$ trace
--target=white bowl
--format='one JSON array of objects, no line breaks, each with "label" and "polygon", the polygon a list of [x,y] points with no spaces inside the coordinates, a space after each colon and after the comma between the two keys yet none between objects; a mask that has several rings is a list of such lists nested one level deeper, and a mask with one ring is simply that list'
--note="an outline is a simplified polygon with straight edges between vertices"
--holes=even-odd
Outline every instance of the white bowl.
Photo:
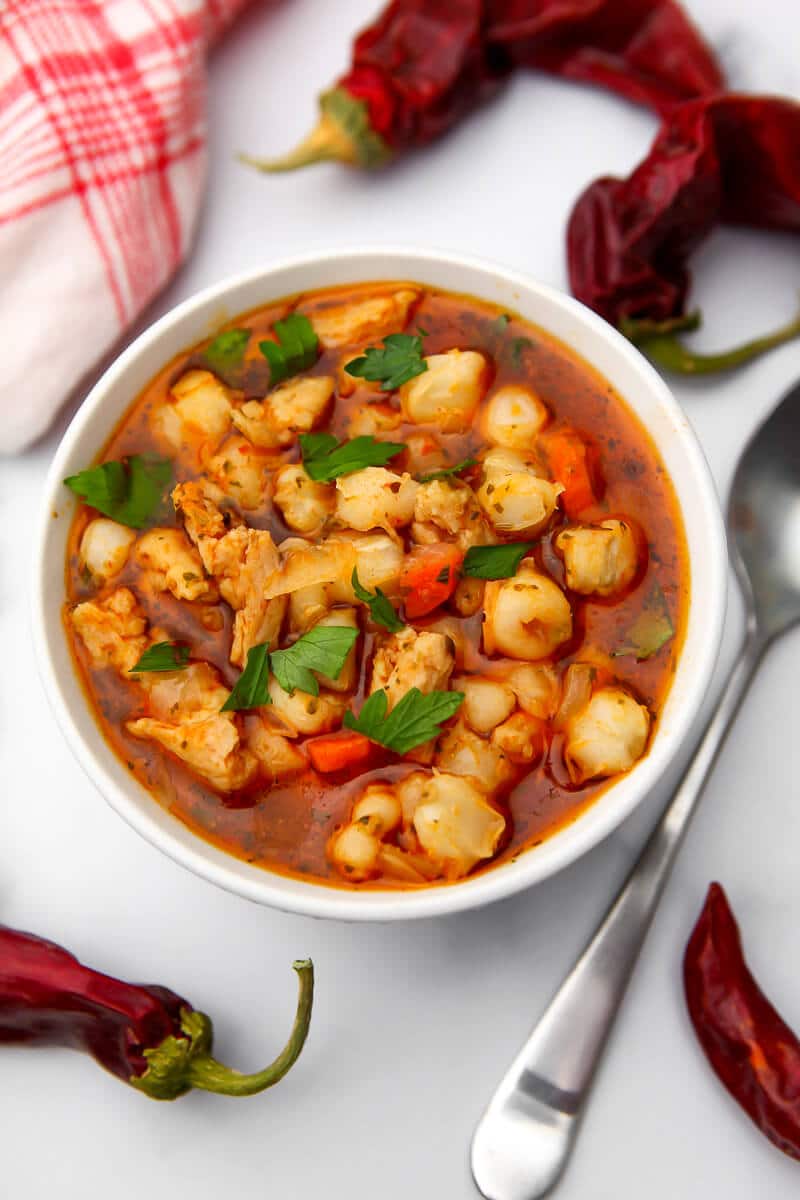
[{"label": "white bowl", "polygon": [[[41,675],[57,719],[76,757],[105,798],[132,827],[179,863],[224,888],[258,902],[312,916],[360,920],[387,920],[435,916],[480,906],[517,892],[555,873],[597,844],[627,817],[658,780],[691,729],[711,676],[721,636],[726,594],[725,536],[712,477],[689,423],[660,376],[622,336],[577,301],[508,270],[462,256],[398,248],[330,252],[292,259],[210,287],[159,320],[126,349],[96,384],[71,423],[56,454],[45,485],[35,553],[33,629]],[[93,461],[126,409],[164,364],[235,315],[289,294],[338,284],[385,279],[412,280],[481,298],[516,311],[570,345],[610,381],[651,433],[675,486],[686,530],[691,572],[691,595],[687,632],[674,679],[648,754],[571,823],[530,852],[456,885],[405,892],[352,891],[282,876],[240,861],[202,840],[164,809],[133,779],[101,735],[73,667],[62,624],[66,540],[76,501],[61,481]]]}]

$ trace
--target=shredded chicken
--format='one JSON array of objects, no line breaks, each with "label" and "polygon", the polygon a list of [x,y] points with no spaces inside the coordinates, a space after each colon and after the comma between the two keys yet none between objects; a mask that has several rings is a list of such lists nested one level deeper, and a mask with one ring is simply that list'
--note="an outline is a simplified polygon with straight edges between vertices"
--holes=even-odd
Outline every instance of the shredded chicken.
[{"label": "shredded chicken", "polygon": [[156,527],[141,535],[136,543],[134,554],[136,559],[146,573],[151,587],[156,591],[169,591],[177,600],[212,602],[218,600],[218,591],[214,582],[206,577],[199,552],[190,542],[182,529]]},{"label": "shredded chicken", "polygon": [[380,644],[374,656],[370,691],[374,692],[382,688],[386,690],[389,710],[412,688],[417,688],[424,693],[445,689],[454,665],[454,654],[451,642],[444,634],[425,631],[418,632],[408,626],[397,634],[391,635]]},{"label": "shredded chicken", "polygon": [[96,667],[112,667],[123,674],[129,672],[145,651],[149,643],[147,632],[147,620],[134,595],[128,588],[118,588],[105,599],[85,601],[71,610],[70,619],[90,654]]}]

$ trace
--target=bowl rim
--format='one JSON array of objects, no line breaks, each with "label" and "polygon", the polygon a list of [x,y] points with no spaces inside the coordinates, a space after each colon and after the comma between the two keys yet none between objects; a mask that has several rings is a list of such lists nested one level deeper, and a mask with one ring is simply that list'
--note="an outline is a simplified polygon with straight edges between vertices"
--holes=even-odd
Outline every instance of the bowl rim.
[{"label": "bowl rim", "polygon": [[[141,332],[116,358],[93,385],[63,435],[47,473],[34,540],[31,617],[35,655],[45,693],[68,744],[86,774],[114,810],[143,837],[182,866],[226,890],[256,902],[301,915],[358,921],[410,920],[459,912],[504,899],[562,870],[606,838],[629,816],[661,777],[685,740],[708,688],[721,640],[726,605],[727,557],[725,530],[713,477],[698,440],[672,392],[657,371],[624,336],[576,299],[519,271],[474,255],[401,244],[374,244],[293,255],[223,279],[186,298]],[[168,813],[168,827],[156,818],[166,812],[135,779],[123,788],[89,747],[76,723],[50,648],[53,619],[47,608],[46,545],[54,511],[64,502],[62,483],[73,449],[130,365],[156,345],[172,326],[213,303],[222,306],[228,294],[263,281],[267,304],[270,278],[285,271],[309,269],[341,262],[343,276],[372,260],[384,262],[377,279],[413,280],[417,271],[454,268],[494,275],[519,291],[536,294],[547,304],[581,321],[642,377],[656,403],[672,421],[702,504],[690,515],[710,533],[705,545],[704,635],[684,686],[683,704],[666,731],[659,727],[648,753],[623,779],[609,786],[587,810],[532,851],[459,883],[410,891],[350,889],[307,881],[247,864],[190,832],[188,840],[178,835],[188,827]],[[694,568],[686,634],[691,630],[694,602]],[[679,482],[669,473],[686,523]],[[650,433],[647,419],[637,410],[636,416]]]}]

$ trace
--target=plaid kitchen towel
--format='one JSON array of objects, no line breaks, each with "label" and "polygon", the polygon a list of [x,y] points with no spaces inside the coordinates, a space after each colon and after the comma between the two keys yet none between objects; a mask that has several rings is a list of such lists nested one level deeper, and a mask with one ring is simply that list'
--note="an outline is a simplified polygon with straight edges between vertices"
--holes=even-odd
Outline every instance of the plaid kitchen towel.
[{"label": "plaid kitchen towel", "polygon": [[45,431],[58,409],[88,370],[96,364],[171,276],[189,247],[202,193],[205,173],[205,63],[207,50],[245,0],[0,0],[0,278],[2,282],[2,382],[0,386],[0,454],[18,451]]}]

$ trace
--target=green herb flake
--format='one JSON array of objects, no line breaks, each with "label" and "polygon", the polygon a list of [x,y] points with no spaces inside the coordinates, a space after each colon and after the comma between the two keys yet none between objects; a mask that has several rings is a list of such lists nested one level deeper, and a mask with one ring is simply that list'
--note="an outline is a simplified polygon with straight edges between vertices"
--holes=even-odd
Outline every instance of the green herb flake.
[{"label": "green herb flake", "polygon": [[240,328],[236,328],[219,333],[202,353],[202,357],[213,372],[224,380],[240,367],[243,361],[246,348],[251,335],[251,330]]},{"label": "green herb flake", "polygon": [[433,481],[446,479],[454,477],[462,471],[477,464],[477,460],[473,458],[467,458],[451,467],[443,468],[420,477],[420,482],[425,483]]},{"label": "green herb flake", "polygon": [[324,626],[318,625],[305,634],[287,649],[273,652],[270,656],[271,669],[278,683],[287,693],[292,694],[296,689],[314,696],[319,695],[319,685],[313,671],[332,679],[338,679],[346,660],[358,637],[358,630],[344,626]]},{"label": "green herb flake", "polygon": [[388,702],[385,690],[380,688],[367,699],[357,717],[349,710],[344,717],[344,726],[360,733],[397,754],[402,755],[439,735],[442,724],[454,715],[464,700],[464,693],[435,691],[424,695],[418,688],[411,688],[387,715]]},{"label": "green herb flake", "polygon": [[362,356],[350,361],[345,367],[345,371],[352,376],[362,378],[372,382],[381,382],[383,391],[392,391],[413,378],[427,371],[428,367],[422,353],[422,337],[398,333],[386,336],[383,341],[383,348],[369,347]]},{"label": "green herb flake", "polygon": [[355,472],[370,466],[382,466],[406,449],[406,444],[379,441],[371,436],[362,436],[339,444],[330,433],[301,434],[299,438],[305,471],[315,482],[329,482],[341,476]]},{"label": "green herb flake", "polygon": [[363,587],[358,579],[357,568],[353,568],[351,579],[351,584],[356,597],[368,606],[373,621],[395,634],[405,628],[404,623],[400,620],[394,607],[388,598],[380,588],[376,588],[374,593]]},{"label": "green herb flake", "polygon": [[532,549],[534,542],[517,542],[491,546],[480,546],[468,548],[461,569],[463,576],[489,580],[509,578],[515,574],[523,558]]},{"label": "green herb flake", "polygon": [[86,503],[112,519],[131,528],[144,528],[158,511],[162,503],[165,490],[172,480],[172,464],[170,460],[148,455],[133,455],[120,461],[111,461],[87,469],[65,479],[64,483]]},{"label": "green herb flake", "polygon": [[269,678],[269,666],[268,643],[262,643],[249,649],[245,667],[220,711],[243,711],[267,705],[272,703],[268,688]]},{"label": "green herb flake", "polygon": [[273,328],[277,341],[265,340],[259,342],[259,349],[270,366],[270,385],[274,386],[299,372],[312,366],[316,360],[319,347],[318,338],[308,317],[298,313],[292,313],[282,320],[275,322]]},{"label": "green herb flake", "polygon": [[524,352],[529,349],[532,349],[534,345],[533,341],[527,337],[516,337],[511,341],[509,350],[512,363],[516,367],[520,366]]},{"label": "green herb flake", "polygon": [[614,658],[632,654],[639,663],[653,657],[674,635],[675,631],[672,623],[666,598],[660,584],[655,581],[638,616],[627,632],[625,644],[612,653]]},{"label": "green herb flake", "polygon": [[493,333],[498,334],[504,333],[511,320],[510,316],[504,313],[500,315],[492,321],[490,328]]},{"label": "green herb flake", "polygon": [[129,674],[135,674],[149,672],[168,672],[185,669],[188,665],[190,649],[187,645],[170,641],[163,641],[152,645],[146,649],[134,667],[130,669]]}]

